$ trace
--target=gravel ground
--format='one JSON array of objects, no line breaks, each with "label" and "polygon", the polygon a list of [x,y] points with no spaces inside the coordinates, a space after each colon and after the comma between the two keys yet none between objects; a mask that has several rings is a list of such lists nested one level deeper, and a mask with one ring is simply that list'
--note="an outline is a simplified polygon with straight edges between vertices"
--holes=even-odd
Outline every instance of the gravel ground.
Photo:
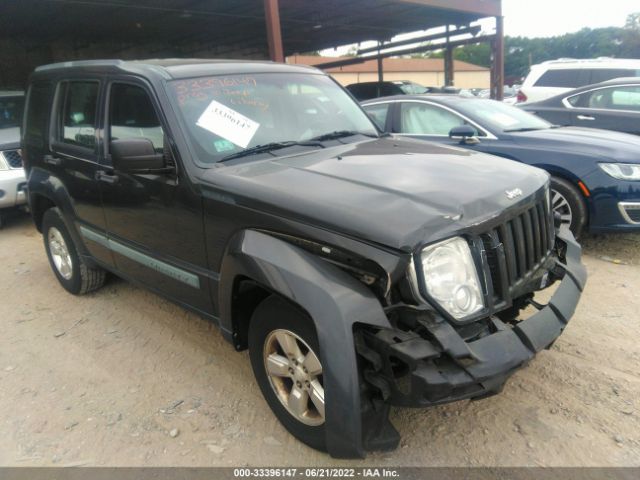
[{"label": "gravel ground", "polygon": [[500,395],[476,402],[460,402],[436,408],[392,411],[392,420],[402,435],[401,447],[394,452],[370,455],[366,461],[336,460],[304,446],[287,434],[268,409],[254,380],[246,353],[236,353],[211,324],[156,296],[117,279],[111,279],[104,289],[84,297],[71,297],[57,284],[45,257],[41,238],[27,218],[15,218],[0,233],[0,290],[4,293],[0,308],[0,466],[92,465],[125,466],[285,466],[289,465],[400,466],[640,466],[640,345],[638,341],[640,298],[640,235],[585,237],[584,242],[590,279],[575,317],[551,350],[542,352],[528,367],[515,374]]}]

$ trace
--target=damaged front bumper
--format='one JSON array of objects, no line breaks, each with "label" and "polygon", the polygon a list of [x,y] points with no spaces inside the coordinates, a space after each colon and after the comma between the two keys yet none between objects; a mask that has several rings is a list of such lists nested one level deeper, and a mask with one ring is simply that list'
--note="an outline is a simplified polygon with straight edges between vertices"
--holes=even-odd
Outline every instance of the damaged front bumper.
[{"label": "damaged front bumper", "polygon": [[396,313],[402,317],[402,329],[372,331],[365,329],[356,331],[356,348],[362,361],[364,377],[368,384],[380,393],[386,404],[415,407],[433,405],[471,398],[482,398],[499,392],[508,378],[518,369],[525,365],[541,350],[549,347],[563,331],[574,312],[586,281],[586,270],[580,262],[581,249],[569,231],[564,229],[557,235],[556,246],[562,258],[557,260],[557,270],[563,273],[561,283],[547,305],[540,308],[539,312],[527,319],[510,326],[493,316],[483,321],[480,333],[465,340],[461,332],[431,310],[406,308]]}]

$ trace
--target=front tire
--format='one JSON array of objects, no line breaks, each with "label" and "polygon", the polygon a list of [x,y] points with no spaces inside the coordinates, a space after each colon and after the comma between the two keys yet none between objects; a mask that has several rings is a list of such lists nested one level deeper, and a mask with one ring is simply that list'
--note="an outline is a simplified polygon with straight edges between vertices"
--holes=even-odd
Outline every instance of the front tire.
[{"label": "front tire", "polygon": [[71,237],[58,208],[51,208],[44,213],[42,225],[42,229],[45,248],[52,269],[61,285],[69,292],[75,295],[81,295],[100,288],[105,283],[106,273],[103,269],[90,267],[78,254],[77,248]]},{"label": "front tire", "polygon": [[268,404],[283,426],[293,435],[304,443],[317,450],[326,451],[323,373],[317,337],[313,323],[307,315],[280,297],[270,296],[257,307],[250,322],[248,340],[251,363],[258,384]]},{"label": "front tire", "polygon": [[576,238],[578,238],[587,224],[587,210],[584,202],[578,190],[572,184],[565,180],[557,177],[551,177],[551,196],[552,212],[560,214],[562,225],[568,226]]}]

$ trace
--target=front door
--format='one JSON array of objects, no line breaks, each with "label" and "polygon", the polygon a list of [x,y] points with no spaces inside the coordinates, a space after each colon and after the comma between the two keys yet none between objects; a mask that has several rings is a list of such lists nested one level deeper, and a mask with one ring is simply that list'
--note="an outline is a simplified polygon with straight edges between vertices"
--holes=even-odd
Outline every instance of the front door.
[{"label": "front door", "polygon": [[[167,130],[161,121],[151,88],[136,79],[112,79],[107,86],[106,107],[104,118],[105,153],[101,162],[103,170],[99,173],[110,246],[114,253],[117,270],[125,276],[138,281],[150,288],[203,312],[212,312],[204,237],[201,199],[195,192],[184,170],[169,145]],[[164,155],[166,166],[176,168],[168,172],[130,173],[114,170],[109,153],[109,143],[113,140],[140,139],[150,139],[156,152]]]}]

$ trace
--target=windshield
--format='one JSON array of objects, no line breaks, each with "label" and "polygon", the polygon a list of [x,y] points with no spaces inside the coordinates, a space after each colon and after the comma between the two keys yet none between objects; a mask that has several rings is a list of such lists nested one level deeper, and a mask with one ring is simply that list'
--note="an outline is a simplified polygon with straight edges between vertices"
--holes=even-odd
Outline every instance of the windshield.
[{"label": "windshield", "polygon": [[400,84],[400,88],[405,94],[409,95],[420,94],[424,94],[429,92],[428,88],[418,84],[410,82]]},{"label": "windshield", "polygon": [[337,132],[342,141],[348,141],[348,132],[378,136],[377,130],[369,118],[352,98],[329,78],[318,74],[265,73],[261,74],[226,76],[214,76],[169,82],[169,91],[175,103],[201,163],[210,164],[255,147],[285,142],[303,142]]},{"label": "windshield", "polygon": [[521,130],[538,130],[550,128],[552,125],[544,120],[519,108],[493,100],[487,99],[475,99],[471,101],[460,102],[456,105],[462,113],[466,114],[472,118],[475,118],[482,124],[493,130],[505,132]]},{"label": "windshield", "polygon": [[20,127],[21,123],[24,104],[24,96],[0,96],[0,128]]}]

